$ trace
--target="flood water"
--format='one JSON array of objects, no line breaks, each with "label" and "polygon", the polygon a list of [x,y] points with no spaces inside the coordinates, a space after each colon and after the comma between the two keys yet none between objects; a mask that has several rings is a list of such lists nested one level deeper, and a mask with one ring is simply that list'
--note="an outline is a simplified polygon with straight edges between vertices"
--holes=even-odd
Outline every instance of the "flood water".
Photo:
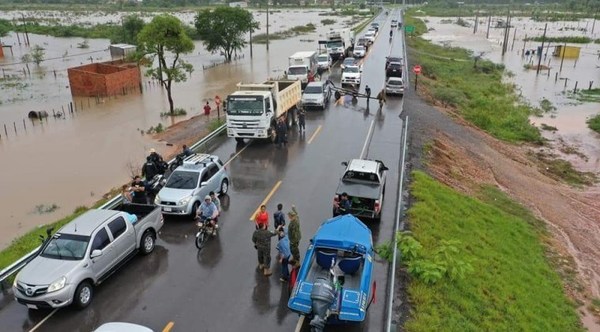
[{"label": "flood water", "polygon": [[[19,44],[16,34],[12,33],[1,41],[12,46],[13,54],[5,47],[5,57],[0,59],[1,77],[11,77],[0,82],[0,158],[3,164],[0,174],[0,218],[3,230],[0,234],[0,249],[6,247],[15,236],[24,233],[33,227],[54,221],[71,213],[77,206],[90,205],[111,189],[129,181],[133,168],[139,168],[151,146],[164,153],[167,148],[165,142],[158,142],[139,132],[157,124],[172,125],[174,120],[159,117],[168,107],[166,92],[144,78],[144,91],[110,98],[71,98],[66,68],[86,63],[110,60],[109,40],[89,39],[89,49],[78,48],[83,38],[58,38],[29,34],[30,46],[39,45],[45,48],[45,60],[39,67],[29,63],[31,76],[24,76],[25,65],[20,63],[21,55],[30,52],[30,48]],[[175,83],[174,94],[175,107],[185,108],[189,115],[176,119],[180,121],[200,113],[201,105],[219,95],[223,97],[235,89],[235,84],[241,81],[256,82],[282,75],[287,65],[288,56],[297,51],[317,50],[319,37],[332,28],[344,27],[352,17],[319,16],[323,11],[305,10],[270,13],[270,33],[309,23],[316,24],[316,32],[284,40],[272,41],[269,52],[264,44],[254,44],[252,58],[248,47],[244,50],[243,57],[231,63],[203,70],[203,66],[221,62],[223,57],[207,52],[198,41],[195,51],[183,58],[195,67],[192,77],[183,83]],[[50,17],[69,23],[98,23],[119,21],[125,13],[105,15],[92,14],[88,15],[52,12],[28,12],[25,16]],[[46,110],[51,116],[43,123],[29,121],[26,114],[32,111]],[[51,213],[38,213],[36,206],[48,207],[55,203],[59,208]],[[264,32],[266,13],[253,12]],[[62,111],[64,107],[67,114],[65,119],[53,119],[52,111]],[[192,23],[194,12],[178,13],[187,23]],[[323,26],[320,21],[326,18],[336,19],[336,24]],[[74,101],[77,111],[70,115],[67,104]],[[0,17],[9,18],[22,12],[2,12]]]},{"label": "flood water", "polygon": [[[430,31],[424,37],[436,43],[461,47],[471,50],[476,55],[482,54],[486,58],[496,63],[501,63],[514,75],[506,78],[507,82],[515,83],[523,98],[533,106],[539,107],[541,100],[548,99],[557,110],[545,114],[541,117],[532,117],[531,121],[538,126],[544,124],[558,128],[556,132],[542,131],[543,135],[557,145],[561,140],[577,149],[584,157],[573,154],[560,154],[562,158],[569,160],[580,170],[596,172],[600,163],[600,154],[599,135],[587,127],[586,119],[600,112],[600,103],[581,103],[567,97],[578,83],[578,89],[587,89],[592,81],[592,88],[600,88],[600,70],[597,63],[600,52],[600,44],[566,44],[581,47],[580,57],[576,59],[564,58],[561,72],[561,57],[554,57],[552,54],[557,43],[545,43],[540,64],[550,67],[550,70],[541,70],[538,76],[535,69],[528,70],[523,67],[527,64],[538,65],[538,55],[525,56],[523,51],[536,49],[542,42],[524,41],[525,37],[543,36],[546,22],[535,22],[528,18],[512,18],[507,52],[502,56],[503,28],[495,28],[497,20],[506,18],[492,16],[488,39],[487,34],[488,18],[479,18],[478,32],[474,33],[475,17],[464,18],[471,27],[463,27],[453,23],[448,23],[449,18],[427,17],[427,26]],[[588,19],[575,22],[548,22],[546,37],[573,36],[586,36],[592,39],[600,39],[600,22],[597,22],[593,33],[594,20]],[[456,23],[456,18],[451,19]]]}]

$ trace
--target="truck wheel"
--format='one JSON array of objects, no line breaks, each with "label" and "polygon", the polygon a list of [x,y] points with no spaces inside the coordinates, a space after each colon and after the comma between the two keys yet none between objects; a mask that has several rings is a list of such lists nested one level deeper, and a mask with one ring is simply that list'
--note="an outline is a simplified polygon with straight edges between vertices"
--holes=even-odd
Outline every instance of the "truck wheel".
[{"label": "truck wheel", "polygon": [[143,255],[147,255],[151,253],[154,249],[155,245],[155,238],[153,232],[149,230],[147,230],[143,235],[141,239],[140,246],[140,251]]},{"label": "truck wheel", "polygon": [[82,309],[86,308],[90,304],[93,297],[93,288],[89,281],[83,281],[77,287],[74,295],[73,302],[77,308]]},{"label": "truck wheel", "polygon": [[244,138],[237,137],[236,139],[235,137],[235,139],[237,143],[242,144],[244,143]]},{"label": "truck wheel", "polygon": [[227,193],[228,189],[228,181],[229,180],[225,179],[221,182],[220,190],[220,194],[222,195],[225,195]]},{"label": "truck wheel", "polygon": [[292,128],[294,124],[294,118],[293,120],[294,114],[294,109],[290,109],[292,110],[289,110],[286,116],[286,118],[287,126],[288,130]]}]

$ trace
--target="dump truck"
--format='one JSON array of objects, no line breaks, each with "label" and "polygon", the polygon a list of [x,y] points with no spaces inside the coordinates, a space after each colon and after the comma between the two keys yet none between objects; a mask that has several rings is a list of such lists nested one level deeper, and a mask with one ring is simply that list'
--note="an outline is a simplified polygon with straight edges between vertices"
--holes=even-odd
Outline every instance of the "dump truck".
[{"label": "dump truck", "polygon": [[274,141],[276,137],[275,127],[278,119],[285,119],[289,129],[296,124],[297,106],[301,99],[301,82],[297,80],[271,80],[263,83],[237,83],[237,90],[227,97],[225,107],[227,116],[226,121],[228,137],[234,137],[239,143],[247,139],[268,139]]}]

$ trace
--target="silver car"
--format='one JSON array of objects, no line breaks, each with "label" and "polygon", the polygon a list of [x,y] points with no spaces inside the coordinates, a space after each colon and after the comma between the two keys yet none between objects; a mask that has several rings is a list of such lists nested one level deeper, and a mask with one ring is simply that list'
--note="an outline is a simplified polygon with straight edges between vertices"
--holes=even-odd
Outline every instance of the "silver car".
[{"label": "silver car", "polygon": [[188,215],[195,216],[198,208],[206,195],[212,191],[222,195],[227,193],[230,181],[229,176],[223,163],[218,156],[206,154],[195,154],[184,159],[183,164],[174,170],[169,177],[166,184],[159,192],[155,199],[155,204],[160,206],[163,214],[176,215]]},{"label": "silver car", "polygon": [[385,87],[385,91],[387,95],[403,95],[404,93],[404,86],[403,79],[399,77],[389,77],[386,83]]}]

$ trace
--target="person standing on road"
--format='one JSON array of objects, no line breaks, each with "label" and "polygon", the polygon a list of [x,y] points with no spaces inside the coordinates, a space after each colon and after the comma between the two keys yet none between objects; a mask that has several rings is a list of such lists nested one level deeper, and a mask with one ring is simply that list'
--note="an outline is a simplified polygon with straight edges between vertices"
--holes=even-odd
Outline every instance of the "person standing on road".
[{"label": "person standing on road", "polygon": [[279,120],[277,124],[276,131],[278,146],[286,146],[287,142],[287,125],[284,120],[283,118]]},{"label": "person standing on road", "polygon": [[131,186],[133,191],[132,203],[141,204],[147,204],[147,198],[145,190],[145,185],[140,176],[138,175],[139,176],[135,176]]},{"label": "person standing on road", "polygon": [[278,254],[278,258],[281,265],[281,269],[280,282],[287,282],[289,278],[289,268],[288,266],[291,253],[290,245],[289,240],[285,233],[284,227],[280,227],[277,229],[278,233],[279,241],[276,247]]},{"label": "person standing on road", "polygon": [[365,93],[367,96],[367,102],[369,101],[371,93],[371,89],[367,84],[365,87]]},{"label": "person standing on road", "polygon": [[279,203],[277,206],[277,211],[273,214],[274,222],[274,227],[275,229],[279,229],[280,225],[282,227],[284,227],[286,223],[285,220],[285,215],[282,210],[283,208],[283,204]]},{"label": "person standing on road", "polygon": [[269,231],[266,224],[260,224],[259,228],[253,233],[252,239],[254,246],[257,251],[258,263],[259,263],[258,268],[263,271],[264,276],[269,276],[273,273],[270,269],[271,254],[270,256],[271,248],[271,237],[277,235],[277,233]]},{"label": "person standing on road", "polygon": [[206,116],[206,120],[208,121],[211,110],[211,108],[208,101],[207,101],[203,109],[204,109],[204,115]]},{"label": "person standing on road", "polygon": [[156,163],[154,162],[153,161],[151,156],[148,156],[147,159],[146,163],[142,166],[142,176],[147,180],[151,180],[155,175],[159,174],[159,170]]},{"label": "person standing on road", "polygon": [[296,267],[300,265],[300,260],[299,243],[301,239],[301,232],[299,222],[299,218],[298,214],[294,205],[292,205],[292,211],[288,212],[289,221],[288,232],[289,239],[292,258],[293,262],[291,263]]},{"label": "person standing on road", "polygon": [[256,229],[260,229],[260,225],[265,225],[267,229],[268,227],[268,213],[265,205],[260,205],[260,210],[256,213],[255,218],[254,220],[256,225]]},{"label": "person standing on road", "polygon": [[298,114],[298,120],[299,130],[300,132],[304,132],[305,130],[305,113],[306,115],[304,108],[300,108]]}]

